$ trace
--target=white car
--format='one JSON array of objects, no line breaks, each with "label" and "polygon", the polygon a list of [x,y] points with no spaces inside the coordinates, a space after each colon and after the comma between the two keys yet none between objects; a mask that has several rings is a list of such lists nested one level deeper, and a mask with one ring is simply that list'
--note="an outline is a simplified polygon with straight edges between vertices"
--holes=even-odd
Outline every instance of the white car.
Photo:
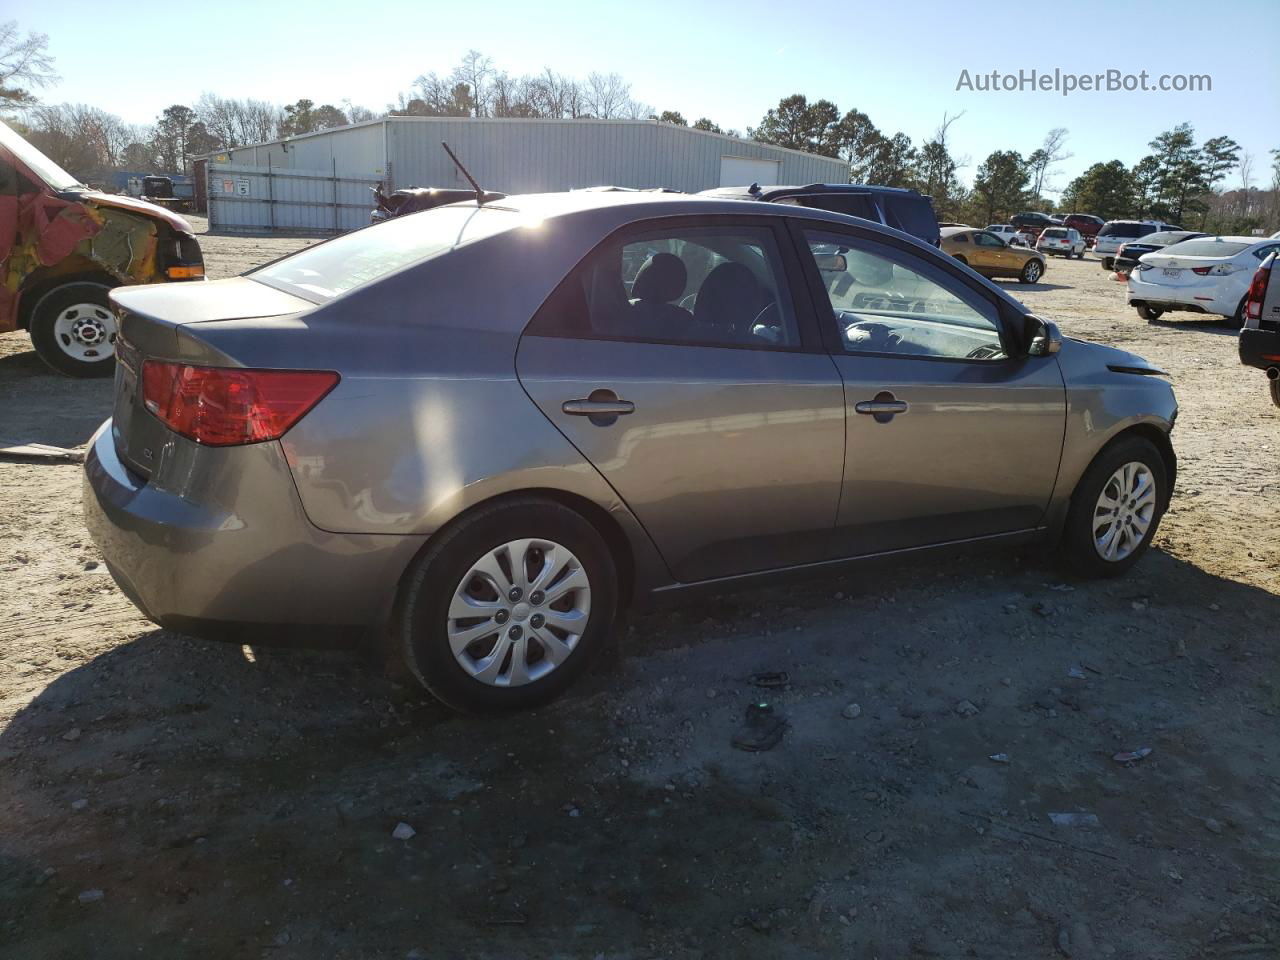
[{"label": "white car", "polygon": [[1059,227],[1050,227],[1042,231],[1036,245],[1036,249],[1043,254],[1060,254],[1071,260],[1073,256],[1079,259],[1083,259],[1085,254],[1086,242],[1080,233],[1073,228]]},{"label": "white car", "polygon": [[1112,271],[1114,263],[1114,256],[1120,246],[1127,242],[1158,232],[1183,229],[1178,226],[1158,221],[1116,220],[1105,223],[1100,229],[1095,241],[1094,250],[1101,258],[1102,268],[1107,271]]},{"label": "white car", "polygon": [[1233,326],[1240,326],[1243,320],[1242,311],[1252,278],[1264,259],[1280,249],[1280,239],[1236,236],[1215,236],[1186,240],[1142,256],[1128,278],[1127,300],[1144,320],[1154,321],[1167,311],[1187,311],[1227,317]]},{"label": "white car", "polygon": [[1025,245],[1021,235],[1015,226],[1008,224],[996,224],[986,226],[985,231],[999,236],[1006,244],[1015,245]]}]

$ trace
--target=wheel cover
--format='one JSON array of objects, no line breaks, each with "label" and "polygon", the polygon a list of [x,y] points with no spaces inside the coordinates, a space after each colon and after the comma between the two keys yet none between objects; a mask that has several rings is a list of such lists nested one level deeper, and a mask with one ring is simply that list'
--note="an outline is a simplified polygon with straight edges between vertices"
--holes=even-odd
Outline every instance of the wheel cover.
[{"label": "wheel cover", "polygon": [[565,547],[553,541],[537,538],[513,540],[498,546],[474,562],[452,594],[447,616],[447,636],[456,662],[475,680],[494,687],[518,687],[542,679],[566,661],[578,644],[589,620],[592,585],[579,559]]},{"label": "wheel cover", "polygon": [[1155,477],[1147,465],[1139,461],[1132,461],[1118,468],[1103,486],[1094,509],[1092,531],[1095,548],[1102,559],[1109,562],[1118,562],[1128,557],[1141,545],[1149,530],[1155,515],[1157,500]]},{"label": "wheel cover", "polygon": [[96,303],[85,302],[72,305],[63,309],[55,319],[53,327],[55,341],[63,353],[81,362],[99,362],[110,359],[114,354],[114,345],[118,332],[115,316],[108,308]]}]

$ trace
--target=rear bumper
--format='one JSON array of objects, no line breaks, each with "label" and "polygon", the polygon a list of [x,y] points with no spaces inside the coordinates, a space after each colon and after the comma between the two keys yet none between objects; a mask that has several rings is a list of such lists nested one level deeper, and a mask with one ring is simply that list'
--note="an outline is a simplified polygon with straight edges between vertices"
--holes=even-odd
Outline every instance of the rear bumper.
[{"label": "rear bumper", "polygon": [[[305,517],[281,449],[276,442],[233,448],[165,451],[170,461],[183,467],[166,473],[163,465],[149,482],[128,470],[117,456],[108,420],[91,439],[82,478],[85,523],[121,590],[154,622],[176,631],[248,642],[323,642],[382,623],[389,613],[399,578],[426,537],[332,534],[314,527]],[[185,476],[185,484],[173,484],[174,475]]]},{"label": "rear bumper", "polygon": [[1240,331],[1238,347],[1241,364],[1265,370],[1272,367],[1280,367],[1280,330],[1246,328]]},{"label": "rear bumper", "polygon": [[1208,284],[1201,284],[1175,287],[1145,282],[1137,277],[1136,273],[1131,273],[1128,282],[1128,305],[1133,306],[1145,306],[1166,311],[1187,311],[1228,316],[1234,314],[1237,304],[1229,295],[1225,296],[1222,287]]}]

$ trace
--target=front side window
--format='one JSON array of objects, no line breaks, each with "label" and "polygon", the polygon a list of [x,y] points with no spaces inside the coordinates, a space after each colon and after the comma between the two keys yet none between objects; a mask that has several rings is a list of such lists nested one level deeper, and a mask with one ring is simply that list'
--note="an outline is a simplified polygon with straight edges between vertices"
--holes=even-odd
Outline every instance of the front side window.
[{"label": "front side window", "polygon": [[800,347],[800,338],[773,231],[764,227],[708,227],[688,226],[635,234],[604,241],[560,286],[530,325],[529,334],[734,347]]},{"label": "front side window", "polygon": [[1007,356],[1002,344],[995,305],[966,288],[960,282],[932,264],[904,251],[843,236],[806,231],[806,240],[826,290],[844,351],[851,354],[867,353],[981,361],[1001,360]]}]

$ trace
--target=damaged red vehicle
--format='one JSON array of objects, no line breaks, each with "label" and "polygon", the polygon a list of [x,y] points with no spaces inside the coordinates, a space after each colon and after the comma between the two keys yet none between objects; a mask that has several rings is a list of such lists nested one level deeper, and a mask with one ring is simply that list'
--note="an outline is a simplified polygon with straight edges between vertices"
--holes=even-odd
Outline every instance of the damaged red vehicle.
[{"label": "damaged red vehicle", "polygon": [[189,222],[161,207],[128,197],[96,192],[78,181],[0,121],[0,332],[27,328],[37,354],[56,371],[74,377],[110,376],[113,372],[117,324],[108,300],[109,290],[120,285],[204,279],[203,257]]}]

